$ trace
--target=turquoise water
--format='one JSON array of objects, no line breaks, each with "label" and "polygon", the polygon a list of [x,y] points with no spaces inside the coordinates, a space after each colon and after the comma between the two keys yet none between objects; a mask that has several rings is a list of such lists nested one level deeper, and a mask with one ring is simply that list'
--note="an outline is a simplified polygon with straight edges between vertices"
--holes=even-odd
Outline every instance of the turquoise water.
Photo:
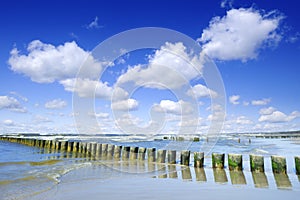
[{"label": "turquoise water", "polygon": [[[170,173],[176,172],[177,179],[184,180],[186,176],[184,170],[178,165],[170,171],[169,167],[156,165],[149,171],[150,165],[146,163],[137,163],[115,162],[104,160],[93,160],[84,158],[77,154],[56,151],[27,146],[15,143],[0,141],[0,185],[1,189],[0,198],[4,200],[11,199],[29,199],[34,196],[42,194],[55,188],[63,181],[79,181],[83,179],[108,179],[123,176],[130,177],[136,174],[140,176],[162,178],[171,178]],[[234,153],[238,153],[243,154],[244,168],[244,175],[247,180],[247,187],[254,187],[253,183],[249,185],[252,180],[249,163],[248,154],[258,154],[265,155],[265,166],[267,178],[269,182],[268,188],[276,188],[276,181],[271,172],[270,155],[281,155],[286,156],[287,160],[289,181],[291,184],[288,189],[300,191],[300,182],[295,174],[294,157],[300,154],[300,144],[299,139],[272,139],[252,138],[250,143],[248,137],[237,139],[239,138],[223,136],[219,138],[216,144],[211,146],[210,152],[206,152],[205,167],[207,182],[215,182],[213,180],[215,175],[211,168],[211,160],[210,156],[211,152]],[[207,143],[206,139],[199,142],[185,141],[155,140],[146,140],[142,138],[98,137],[86,137],[73,136],[63,138],[66,139],[92,141],[122,145],[127,146],[154,147],[158,149],[173,149],[179,151],[183,149],[188,149],[192,151],[199,151]],[[191,167],[187,175],[192,180],[197,181],[197,172]],[[229,180],[232,175],[225,169]],[[180,160],[178,152],[177,154],[177,163]],[[66,176],[69,174],[73,174],[73,176]],[[193,162],[191,156],[191,163]],[[90,169],[93,169],[92,173]]]}]

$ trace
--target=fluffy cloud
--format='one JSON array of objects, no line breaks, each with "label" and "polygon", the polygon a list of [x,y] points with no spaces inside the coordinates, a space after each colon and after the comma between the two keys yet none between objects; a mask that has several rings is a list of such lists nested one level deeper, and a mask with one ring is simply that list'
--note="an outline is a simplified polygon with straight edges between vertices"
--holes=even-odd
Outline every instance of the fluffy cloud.
[{"label": "fluffy cloud", "polygon": [[206,97],[215,98],[217,97],[217,93],[214,91],[201,84],[198,84],[194,86],[189,90],[188,90],[187,94],[190,96],[194,96],[194,95],[198,98]]},{"label": "fluffy cloud", "polygon": [[264,14],[259,11],[252,8],[245,9],[244,7],[239,9],[232,9],[228,11],[225,16],[221,17],[218,16],[213,18],[210,22],[209,27],[204,30],[201,36],[198,40],[203,46],[203,52],[213,58],[221,60],[239,60],[246,61],[250,59],[254,59],[257,57],[259,49],[265,45],[276,45],[281,39],[281,35],[276,32],[279,28],[279,26],[282,16],[279,15],[274,11]]},{"label": "fluffy cloud", "polygon": [[101,112],[99,113],[93,112],[89,112],[88,115],[93,117],[105,119],[109,118],[110,114],[109,116],[109,113],[105,113]]},{"label": "fluffy cloud", "polygon": [[72,78],[74,79],[68,79],[60,81],[60,82],[64,87],[66,91],[74,92],[78,94],[79,97],[86,97],[92,98],[94,97],[109,100],[112,98],[115,100],[119,100],[124,99],[128,97],[128,92],[123,89],[119,87],[115,87],[115,88],[108,86],[108,83],[104,83],[99,81],[94,80],[77,78],[78,79]]},{"label": "fluffy cloud", "polygon": [[9,119],[5,120],[4,119],[3,124],[6,126],[14,126],[15,125],[14,121],[13,121]]},{"label": "fluffy cloud", "polygon": [[300,117],[300,113],[297,111],[295,111],[291,113],[288,115],[280,111],[279,111],[272,107],[268,107],[270,108],[265,108],[261,109],[259,113],[261,114],[261,115],[258,120],[260,122],[267,122],[274,123],[287,122],[291,121],[298,117]]},{"label": "fluffy cloud", "polygon": [[[51,83],[53,82],[76,77],[78,70],[82,67],[81,76],[92,79],[97,78],[98,74],[101,72],[103,63],[97,61],[87,52],[82,49],[74,42],[67,42],[64,44],[56,47],[50,44],[45,44],[38,40],[34,40],[29,44],[27,48],[28,54],[21,55],[17,48],[14,48],[10,53],[11,55],[8,62],[14,72],[20,73],[30,77],[32,81],[40,83]],[[84,68],[83,64],[85,64]]]},{"label": "fluffy cloud", "polygon": [[263,99],[259,100],[255,100],[251,101],[251,104],[254,105],[259,106],[263,105],[267,105],[271,100],[272,99]]},{"label": "fluffy cloud", "polygon": [[240,103],[238,100],[240,99],[240,96],[238,95],[233,95],[229,97],[229,102],[234,105],[236,105]]},{"label": "fluffy cloud", "polygon": [[113,102],[112,101],[111,107],[113,110],[128,111],[135,110],[137,109],[139,104],[137,100],[133,99],[126,99],[128,100],[124,100]]},{"label": "fluffy cloud", "polygon": [[3,109],[7,109],[14,112],[26,113],[27,111],[27,109],[21,105],[19,101],[13,97],[5,96],[0,96],[0,110]]},{"label": "fluffy cloud", "polygon": [[237,116],[236,122],[235,120],[236,124],[245,125],[253,124],[253,121],[252,121],[245,116],[239,116],[238,118]]},{"label": "fluffy cloud", "polygon": [[259,114],[264,115],[270,115],[277,110],[273,107],[267,107],[269,108],[264,108],[260,109]]},{"label": "fluffy cloud", "polygon": [[154,106],[153,107],[156,112],[165,112],[170,114],[181,115],[187,115],[193,113],[194,110],[193,109],[192,105],[188,102],[182,101],[184,100],[178,100],[180,101],[176,102],[169,100],[161,100],[159,104],[154,104]]},{"label": "fluffy cloud", "polygon": [[67,102],[60,99],[55,99],[51,101],[45,103],[45,108],[50,109],[59,109],[63,108],[67,106]]},{"label": "fluffy cloud", "polygon": [[131,82],[138,86],[142,86],[152,88],[162,89],[169,88],[171,89],[178,88],[188,83],[188,81],[201,75],[203,66],[199,55],[195,55],[191,52],[189,52],[185,46],[180,42],[174,44],[166,42],[166,44],[156,51],[154,55],[149,57],[149,63],[147,66],[137,65],[132,67],[127,70],[127,72],[119,77],[118,82],[120,84]]},{"label": "fluffy cloud", "polygon": [[60,85],[61,83],[65,88],[66,91],[75,92],[81,97],[93,97],[106,98],[106,99],[110,98],[112,91],[113,91],[112,88],[107,85],[107,83],[103,83],[98,81],[88,79],[84,79],[78,78],[79,79],[71,78],[73,79],[68,79],[60,81]]}]

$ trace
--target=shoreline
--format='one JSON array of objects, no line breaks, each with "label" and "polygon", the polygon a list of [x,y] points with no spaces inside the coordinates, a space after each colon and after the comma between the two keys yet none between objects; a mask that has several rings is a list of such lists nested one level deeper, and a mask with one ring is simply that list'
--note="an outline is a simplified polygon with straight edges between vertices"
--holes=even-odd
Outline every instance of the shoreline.
[{"label": "shoreline", "polygon": [[[99,171],[104,170],[97,168],[87,168],[75,171],[74,171],[67,174],[63,177],[61,183],[57,184],[54,188],[46,192],[30,198],[30,199],[37,200],[43,197],[44,200],[52,199],[56,200],[63,199],[82,199],[86,198],[91,199],[98,199],[102,198],[107,199],[116,199],[121,197],[122,200],[137,199],[176,199],[196,199],[200,197],[213,200],[226,199],[241,197],[246,200],[255,199],[281,199],[285,198],[289,199],[296,198],[300,195],[300,189],[295,190],[277,189],[273,187],[267,188],[255,188],[250,185],[233,185],[229,183],[230,177],[227,183],[214,183],[210,181],[204,182],[200,182],[169,178],[152,178],[151,176],[143,174],[142,175],[118,173],[118,172],[113,173],[109,176],[99,178],[91,178],[97,173],[99,177]],[[81,179],[82,176],[90,178]],[[207,173],[209,177],[212,174]]]},{"label": "shoreline", "polygon": [[[233,171],[229,169],[229,158],[225,157],[224,164],[220,169],[213,168],[212,156],[210,154],[204,158],[205,161],[203,166],[198,168],[193,165],[193,156],[191,156],[190,164],[182,165],[182,158],[177,157],[183,152],[178,153],[174,163],[169,163],[169,159],[164,156],[164,161],[150,160],[152,154],[147,153],[146,157],[142,157],[138,156],[139,148],[128,146],[120,146],[116,145],[92,142],[83,142],[69,141],[17,138],[12,138],[11,142],[21,144],[19,145],[11,145],[16,148],[31,149],[38,154],[51,156],[45,161],[20,163],[24,166],[28,165],[35,169],[48,166],[56,170],[58,165],[62,166],[63,172],[67,169],[58,160],[65,161],[69,170],[65,173],[61,174],[57,183],[47,191],[39,190],[38,180],[32,183],[26,182],[21,182],[24,184],[28,183],[32,187],[28,197],[15,196],[16,199],[79,199],[83,198],[98,199],[99,196],[104,198],[113,199],[117,198],[114,191],[118,191],[117,195],[122,196],[122,199],[132,198],[155,199],[177,198],[182,199],[187,193],[190,197],[197,198],[199,194],[205,195],[205,199],[219,199],[226,194],[230,199],[245,192],[254,198],[259,198],[258,194],[265,196],[269,194],[274,200],[279,196],[298,196],[300,191],[300,177],[296,175],[294,165],[291,158],[287,157],[287,171],[284,173],[272,173],[271,156],[265,159],[264,173],[251,172],[249,161],[249,157],[245,156],[241,170]],[[226,148],[233,148],[232,144],[237,145],[239,152],[243,152],[243,146],[237,143],[227,142],[224,144]],[[109,147],[121,147],[114,151]],[[276,141],[277,147],[271,147],[274,149],[281,147],[284,143],[278,146]],[[159,152],[167,152],[158,149],[157,156],[160,156]],[[253,143],[247,145],[244,147],[252,147]],[[46,175],[54,171],[45,171]],[[223,194],[215,194],[216,190]],[[13,198],[6,195],[8,200]],[[11,163],[5,163],[10,167]],[[21,188],[15,187],[15,191]],[[80,149],[81,145],[86,148]],[[271,145],[267,143],[262,145]],[[47,162],[52,159],[56,160]]]}]

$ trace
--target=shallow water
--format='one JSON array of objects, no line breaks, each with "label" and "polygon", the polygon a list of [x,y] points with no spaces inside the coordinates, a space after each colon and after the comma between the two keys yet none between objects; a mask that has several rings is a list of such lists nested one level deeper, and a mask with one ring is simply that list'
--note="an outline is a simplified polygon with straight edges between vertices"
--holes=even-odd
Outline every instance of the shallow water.
[{"label": "shallow water", "polygon": [[[0,189],[1,187],[0,199],[41,199],[41,194],[44,200],[54,196],[58,197],[62,197],[61,191],[64,187],[69,188],[69,195],[71,196],[77,192],[73,186],[79,184],[95,182],[115,184],[115,182],[122,181],[135,184],[133,180],[143,178],[147,182],[154,182],[160,184],[167,183],[171,185],[176,184],[199,184],[203,187],[212,189],[217,188],[227,191],[237,188],[241,188],[247,190],[251,190],[259,188],[268,188],[265,190],[275,191],[283,189],[299,195],[300,187],[300,178],[295,175],[294,156],[300,154],[299,139],[273,139],[251,138],[251,144],[248,137],[240,138],[224,136],[219,138],[216,144],[206,152],[205,167],[202,171],[197,170],[192,167],[185,167],[178,165],[179,159],[179,153],[177,153],[177,165],[151,164],[147,162],[133,161],[117,161],[105,158],[98,160],[82,158],[81,155],[31,147],[19,144],[0,141]],[[104,143],[109,143],[127,146],[152,147],[159,149],[171,149],[179,151],[184,149],[188,149],[192,151],[200,151],[207,142],[206,140],[200,140],[200,142],[184,141],[156,140],[144,140],[144,138],[96,137],[88,137],[86,138],[73,136],[66,139],[93,141]],[[216,171],[211,168],[211,152],[234,153],[238,153],[243,154],[244,170],[240,173],[229,172],[228,169]],[[275,176],[271,171],[271,166],[270,155],[281,155],[286,156],[287,160],[288,172],[288,176]],[[249,153],[265,155],[265,167],[266,173],[260,174],[253,174],[250,172],[249,159]],[[144,187],[152,187],[146,184]],[[147,193],[147,189],[143,192]]]}]

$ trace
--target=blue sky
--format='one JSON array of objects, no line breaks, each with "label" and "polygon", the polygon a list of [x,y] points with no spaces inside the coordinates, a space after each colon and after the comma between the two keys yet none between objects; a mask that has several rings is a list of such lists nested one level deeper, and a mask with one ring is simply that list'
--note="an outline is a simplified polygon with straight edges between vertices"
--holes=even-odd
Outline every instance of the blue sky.
[{"label": "blue sky", "polygon": [[[223,124],[222,132],[262,132],[300,130],[300,67],[300,25],[296,1],[248,1],[244,0],[182,1],[75,1],[63,3],[59,1],[4,1],[0,3],[0,53],[0,133],[12,132],[95,133],[174,133],[206,133],[216,121]],[[158,27],[170,29],[181,33],[193,39],[201,49],[200,53],[192,52],[184,41],[171,42],[167,40],[155,49],[143,49],[127,52],[125,47],[118,50],[124,54],[112,63],[100,60],[94,48],[102,42],[121,32],[142,27]],[[210,65],[202,62],[202,55],[208,55],[219,71],[225,91],[223,106],[212,102],[222,96],[216,88],[212,88],[202,75]],[[91,105],[94,110],[77,109],[73,102],[74,98]],[[80,78],[77,73],[84,64],[92,67]],[[193,64],[198,65],[198,73],[193,70]],[[181,84],[181,75],[186,80],[185,84]],[[97,120],[97,127],[90,121]],[[131,40],[132,44],[139,40]],[[130,88],[135,88],[132,94]]]}]

